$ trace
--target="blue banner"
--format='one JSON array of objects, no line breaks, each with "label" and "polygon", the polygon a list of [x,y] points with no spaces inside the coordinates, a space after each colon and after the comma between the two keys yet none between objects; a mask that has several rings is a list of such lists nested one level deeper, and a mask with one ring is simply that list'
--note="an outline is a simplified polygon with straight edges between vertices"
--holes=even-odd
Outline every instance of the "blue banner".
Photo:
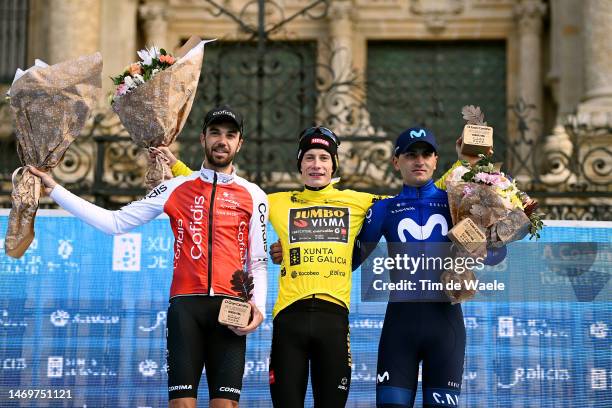
[{"label": "blue banner", "polygon": [[[165,340],[166,310],[172,274],[173,239],[167,218],[161,218],[121,236],[107,236],[61,211],[42,211],[36,220],[36,239],[23,257],[17,260],[0,254],[0,406],[125,407],[167,407]],[[546,301],[523,302],[469,302],[463,306],[468,343],[460,407],[612,407],[612,305],[607,301]],[[353,369],[348,407],[375,407],[376,356],[386,303],[360,302],[361,279],[359,272],[353,275],[352,307],[350,316]],[[279,267],[269,264],[268,316],[261,327],[248,337],[244,383],[240,407],[269,407],[268,364],[272,330],[271,310],[277,294]],[[612,242],[610,223],[557,223],[544,229],[541,242]],[[531,269],[512,270],[527,286],[534,278]],[[200,405],[207,406],[207,388],[203,378],[199,390]],[[0,217],[0,229],[6,232],[8,215],[4,212]],[[268,227],[269,242],[276,242],[276,233]],[[609,295],[611,282],[601,289]],[[313,406],[309,391],[306,406]],[[416,407],[422,403],[419,389]]]}]

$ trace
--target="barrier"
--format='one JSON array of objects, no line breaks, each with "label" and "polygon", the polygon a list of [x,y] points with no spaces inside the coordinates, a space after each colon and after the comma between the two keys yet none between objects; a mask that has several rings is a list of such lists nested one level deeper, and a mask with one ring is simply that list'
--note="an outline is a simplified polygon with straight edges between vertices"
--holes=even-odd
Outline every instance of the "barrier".
[{"label": "barrier", "polygon": [[[0,253],[0,406],[141,407],[161,407],[167,404],[165,361],[165,318],[172,271],[173,238],[167,219],[160,218],[127,234],[113,237],[97,231],[60,210],[41,210],[36,220],[36,240],[22,259],[15,260]],[[474,302],[463,305],[468,342],[460,406],[471,407],[595,407],[612,406],[612,361],[609,356],[612,343],[612,304],[605,302],[530,302],[526,303]],[[352,306],[350,322],[353,365],[349,407],[371,407],[375,405],[376,356],[385,303],[360,303],[360,275],[355,273],[353,279]],[[269,407],[268,362],[272,323],[270,313],[277,294],[279,267],[269,264],[268,316],[260,328],[248,338],[245,375],[241,399],[241,407]],[[611,242],[612,222],[549,222],[540,242]],[[50,390],[55,398],[23,398],[19,390]],[[6,231],[8,212],[0,211],[0,231]],[[202,381],[199,393],[200,401],[207,401],[207,389]],[[268,227],[269,242],[276,242],[276,233]],[[610,281],[602,290],[610,291]],[[306,406],[313,405],[309,395]]]}]

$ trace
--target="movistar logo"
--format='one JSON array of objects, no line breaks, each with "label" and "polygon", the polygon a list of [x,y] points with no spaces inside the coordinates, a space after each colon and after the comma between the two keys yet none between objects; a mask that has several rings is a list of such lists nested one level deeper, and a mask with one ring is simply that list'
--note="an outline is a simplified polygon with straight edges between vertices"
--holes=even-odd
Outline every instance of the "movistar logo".
[{"label": "movistar logo", "polygon": [[381,383],[385,381],[389,381],[389,379],[390,377],[388,372],[386,371],[381,375],[377,373],[377,383]]},{"label": "movistar logo", "polygon": [[426,135],[426,133],[424,129],[419,129],[419,131],[413,130],[410,131],[410,137],[412,138],[416,138],[425,137]]},{"label": "movistar logo", "polygon": [[429,238],[437,225],[440,225],[442,229],[442,235],[446,236],[448,232],[448,225],[446,220],[442,214],[434,214],[430,216],[425,225],[422,226],[418,224],[410,218],[404,218],[398,225],[397,232],[401,242],[407,242],[408,240],[406,233],[407,231],[415,240],[425,240]]}]

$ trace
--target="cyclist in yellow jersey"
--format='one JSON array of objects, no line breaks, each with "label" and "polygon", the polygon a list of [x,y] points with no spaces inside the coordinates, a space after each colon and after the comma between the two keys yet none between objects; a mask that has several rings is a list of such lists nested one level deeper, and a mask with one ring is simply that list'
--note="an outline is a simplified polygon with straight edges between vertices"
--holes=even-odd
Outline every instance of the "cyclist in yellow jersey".
[{"label": "cyclist in yellow jersey", "polygon": [[[351,361],[348,317],[351,287],[351,260],[354,243],[369,208],[378,197],[372,194],[348,190],[338,190],[332,177],[338,166],[337,150],[340,142],[332,131],[323,127],[313,127],[303,131],[300,137],[297,164],[304,186],[303,190],[269,194],[270,220],[279,237],[282,248],[282,258],[278,297],[273,310],[274,322],[269,378],[274,406],[284,408],[303,407],[310,368],[314,402],[316,407],[345,407],[351,379]],[[161,150],[169,160],[174,175],[190,174],[191,170],[181,162],[176,160],[167,148]],[[444,177],[437,183],[443,186]]]}]

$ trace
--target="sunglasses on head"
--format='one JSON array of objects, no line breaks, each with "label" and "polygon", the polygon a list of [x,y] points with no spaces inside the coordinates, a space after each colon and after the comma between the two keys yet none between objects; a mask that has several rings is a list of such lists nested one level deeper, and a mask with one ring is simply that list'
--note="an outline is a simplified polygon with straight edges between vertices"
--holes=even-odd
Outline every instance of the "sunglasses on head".
[{"label": "sunglasses on head", "polygon": [[329,137],[338,147],[340,145],[340,141],[335,133],[331,130],[325,127],[317,126],[318,127],[313,127],[305,129],[300,135],[299,139],[300,143],[303,139],[303,138],[312,136],[317,134]]}]

